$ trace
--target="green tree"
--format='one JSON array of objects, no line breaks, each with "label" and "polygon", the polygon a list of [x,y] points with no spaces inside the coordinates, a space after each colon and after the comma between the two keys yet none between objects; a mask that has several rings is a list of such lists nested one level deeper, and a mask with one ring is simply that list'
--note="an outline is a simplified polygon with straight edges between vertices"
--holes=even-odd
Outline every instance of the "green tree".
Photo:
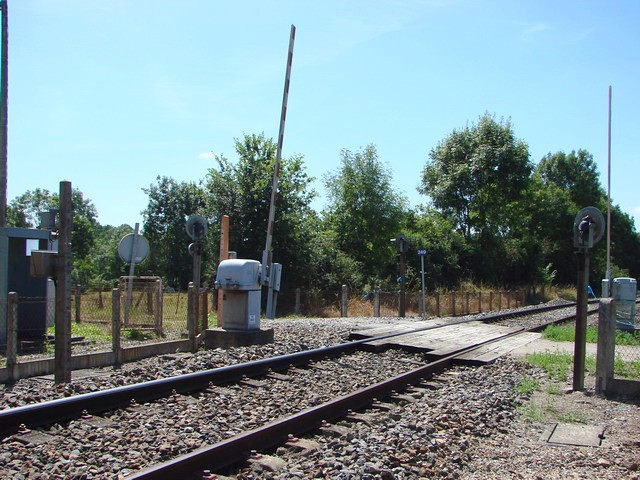
[{"label": "green tree", "polygon": [[[265,246],[273,176],[276,157],[276,143],[262,135],[251,134],[235,140],[235,144],[238,161],[233,163],[223,156],[216,156],[217,166],[208,170],[205,185],[208,207],[214,226],[211,230],[211,237],[217,241],[222,215],[230,216],[230,248],[238,253],[238,257],[260,260]],[[311,252],[312,227],[316,222],[316,216],[310,205],[316,194],[311,188],[312,178],[306,174],[302,156],[297,155],[290,158],[281,160],[275,222],[272,245],[273,261],[283,265],[283,291],[308,284],[312,275],[308,268]]]},{"label": "green tree", "polygon": [[[580,149],[567,154],[560,152],[546,154],[536,167],[534,173],[535,180],[539,186],[539,195],[553,202],[553,206],[546,204],[540,208],[540,226],[544,225],[545,231],[541,237],[550,248],[547,253],[549,261],[558,272],[557,278],[560,283],[575,283],[575,261],[573,253],[572,232],[575,215],[585,206],[594,206],[602,211],[606,222],[607,202],[606,193],[601,184],[597,167],[592,155],[586,150]],[[612,203],[611,216],[611,265],[613,271],[624,272],[632,276],[640,274],[640,260],[639,239],[632,219],[616,205]],[[604,240],[592,252],[592,278],[604,278],[606,274],[606,249]]]},{"label": "green tree", "polygon": [[341,152],[341,165],[337,171],[328,173],[324,178],[324,184],[328,193],[328,206],[324,214],[326,229],[333,232],[338,248],[361,266],[364,280],[374,284],[395,271],[395,246],[389,241],[401,233],[406,205],[406,199],[393,188],[391,170],[379,160],[375,146],[369,145],[362,150],[354,153],[346,149]]},{"label": "green tree", "polygon": [[[408,237],[411,245],[408,257],[412,270],[419,273],[421,269],[421,261],[416,252],[420,247],[428,250],[425,259],[425,286],[431,290],[441,287],[451,288],[457,286],[461,279],[472,277],[472,272],[465,269],[469,266],[460,260],[468,256],[469,245],[462,233],[456,230],[453,222],[439,212],[432,208],[420,206],[408,213],[407,227]],[[419,285],[420,279],[416,279],[413,283]]]},{"label": "green tree", "polygon": [[[142,189],[149,197],[149,202],[143,213],[143,232],[149,243],[150,249],[149,260],[142,267],[150,273],[163,277],[165,281],[174,288],[186,289],[188,284],[193,278],[193,261],[188,251],[188,246],[191,242],[186,232],[186,221],[189,216],[195,214],[201,214],[206,217],[206,203],[202,188],[194,183],[190,182],[178,182],[171,178],[158,176],[156,184]],[[202,262],[206,261],[206,248]]]},{"label": "green tree", "polygon": [[479,118],[478,124],[454,131],[434,149],[430,153],[430,160],[423,169],[422,182],[419,191],[429,197],[433,206],[449,217],[455,220],[457,227],[468,237],[475,233],[486,231],[493,233],[505,232],[510,226],[509,207],[516,204],[522,197],[522,193],[528,184],[532,168],[529,158],[528,147],[525,142],[516,138],[510,121],[497,121],[488,113]]},{"label": "green tree", "polygon": [[596,164],[591,154],[587,150],[579,149],[577,153],[573,151],[567,155],[563,152],[550,153],[543,157],[536,167],[535,172],[545,184],[555,186],[567,192],[575,205],[579,209],[589,206],[596,206],[600,208],[605,197],[605,193],[601,185]]},{"label": "green tree", "polygon": [[[73,211],[72,230],[72,249],[74,260],[74,281],[84,284],[91,275],[91,267],[87,261],[95,242],[96,230],[98,226],[97,211],[92,201],[85,198],[79,189],[74,188],[72,192],[72,207]],[[40,224],[39,213],[48,211],[52,209],[59,210],[59,194],[50,192],[46,189],[37,188],[32,191],[28,191],[12,200],[8,207],[8,226],[24,228],[35,228]]]},{"label": "green tree", "polygon": [[[124,275],[128,275],[128,267],[122,260],[119,255],[117,250],[120,240],[126,235],[133,233],[133,228],[128,225],[124,224],[117,227],[108,225],[104,226],[99,226],[96,231],[95,247],[88,259],[94,273],[91,278],[89,284],[91,288],[103,290],[115,287],[118,279]],[[140,268],[145,268],[145,262],[143,262]]]},{"label": "green tree", "polygon": [[420,192],[428,196],[432,206],[453,222],[457,230],[463,233],[472,246],[471,256],[461,261],[469,263],[469,269],[479,275],[478,280],[499,283],[507,281],[508,277],[503,262],[495,262],[495,258],[505,258],[509,246],[507,240],[517,226],[521,224],[526,213],[525,194],[529,186],[532,165],[529,160],[528,146],[525,142],[516,138],[510,121],[497,121],[488,113],[479,118],[478,124],[454,131],[430,152],[430,158],[423,170]]}]

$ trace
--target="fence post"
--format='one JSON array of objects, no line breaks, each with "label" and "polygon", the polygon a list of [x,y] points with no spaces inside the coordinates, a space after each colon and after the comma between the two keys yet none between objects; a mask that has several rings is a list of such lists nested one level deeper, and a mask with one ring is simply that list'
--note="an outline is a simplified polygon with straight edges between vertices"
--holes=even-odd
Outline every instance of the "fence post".
[{"label": "fence post", "polygon": [[54,380],[56,384],[70,383],[72,375],[71,368],[71,339],[72,335],[71,322],[72,315],[71,308],[71,290],[72,256],[71,245],[72,223],[72,189],[71,182],[61,180],[59,201],[60,209],[57,262],[56,271],[57,278],[56,285],[55,336]]},{"label": "fence post", "polygon": [[466,305],[466,314],[468,315],[470,312],[470,292],[467,291],[466,294],[465,307]]},{"label": "fence post", "polygon": [[341,296],[341,317],[347,317],[348,315],[348,289],[347,285],[342,285]]},{"label": "fence post", "polygon": [[208,288],[204,288],[202,294],[201,292],[202,298],[202,327],[201,331],[204,331],[208,329],[208,309],[209,311],[208,292],[209,294]]},{"label": "fence post", "polygon": [[615,346],[616,316],[615,302],[612,298],[601,298],[599,303],[598,336],[596,362],[596,381],[595,390],[597,394],[601,394],[606,393],[608,385],[614,377],[613,368],[614,370]]},{"label": "fence post", "polygon": [[191,343],[191,348],[194,353],[197,349],[196,342],[197,310],[197,292],[194,286],[193,282],[190,282],[188,288],[188,305],[187,312],[188,310],[187,323],[188,337]]},{"label": "fence post", "polygon": [[9,380],[12,383],[18,380],[17,375],[17,357],[18,337],[17,333],[18,329],[18,294],[15,292],[8,292],[7,313],[6,361],[6,365],[8,370]]},{"label": "fence post", "polygon": [[375,317],[380,317],[380,288],[375,288],[374,291],[373,315]]},{"label": "fence post", "polygon": [[145,285],[147,310],[147,314],[154,315],[154,308],[155,308],[153,296],[154,290],[154,285],[150,284],[149,285]]},{"label": "fence post", "polygon": [[119,367],[123,364],[123,354],[121,346],[121,332],[122,328],[121,315],[121,302],[120,289],[115,287],[112,291],[112,348],[114,355],[114,366]]},{"label": "fence post", "polygon": [[499,312],[502,308],[502,291],[498,291],[498,310]]},{"label": "fence post", "polygon": [[482,292],[479,292],[478,295],[478,312],[481,313],[482,313]]},{"label": "fence post", "polygon": [[440,293],[438,292],[435,293],[436,309],[436,316],[439,317],[441,316],[440,303]]},{"label": "fence post", "polygon": [[301,313],[301,290],[299,287],[295,289],[295,306],[294,311],[296,315],[300,315]]},{"label": "fence post", "polygon": [[154,327],[156,335],[161,336],[163,331],[162,325],[163,313],[163,298],[162,279],[157,279],[154,294]]},{"label": "fence post", "polygon": [[81,285],[77,284],[75,290],[75,322],[77,323],[81,323]]},{"label": "fence post", "polygon": [[451,314],[452,316],[456,316],[456,293],[457,292],[453,291],[450,296],[451,300]]},{"label": "fence post", "polygon": [[493,309],[493,293],[491,290],[489,293],[489,311],[492,311]]}]

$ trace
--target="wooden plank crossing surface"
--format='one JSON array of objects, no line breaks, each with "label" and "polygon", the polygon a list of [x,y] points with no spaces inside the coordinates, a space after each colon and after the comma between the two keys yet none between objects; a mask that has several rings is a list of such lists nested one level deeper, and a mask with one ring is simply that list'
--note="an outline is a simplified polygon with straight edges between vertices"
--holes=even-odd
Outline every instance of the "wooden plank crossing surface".
[{"label": "wooden plank crossing surface", "polygon": [[[487,324],[480,321],[475,321],[445,325],[441,321],[428,321],[387,325],[377,325],[372,328],[356,331],[351,334],[350,339],[365,339],[397,334],[388,338],[372,340],[364,345],[374,349],[399,348],[415,351],[423,351],[428,359],[437,359],[466,349],[476,344],[500,338],[511,333],[522,331],[522,328]],[[483,346],[461,357],[460,361],[464,363],[478,364],[489,363],[512,350],[539,338],[540,334],[524,333],[504,339]],[[415,333],[415,329],[425,329]]]}]

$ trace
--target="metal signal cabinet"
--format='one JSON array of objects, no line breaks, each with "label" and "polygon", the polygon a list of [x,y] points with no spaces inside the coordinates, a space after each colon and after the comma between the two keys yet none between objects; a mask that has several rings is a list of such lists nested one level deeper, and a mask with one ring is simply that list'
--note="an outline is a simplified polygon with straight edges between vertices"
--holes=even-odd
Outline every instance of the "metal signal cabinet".
[{"label": "metal signal cabinet", "polygon": [[637,281],[633,278],[619,277],[621,278],[614,278],[612,282],[611,295],[615,301],[616,319],[617,328],[622,330],[635,331],[635,321],[636,309],[635,305],[637,294]]},{"label": "metal signal cabinet", "polygon": [[31,261],[31,254],[33,250],[49,250],[50,231],[46,230],[6,227],[1,227],[0,232],[0,345],[6,344],[7,324],[7,300],[9,292],[15,292],[19,295],[18,310],[18,340],[43,341],[46,333],[47,317],[47,285],[47,278],[35,278],[30,275]]},{"label": "metal signal cabinet", "polygon": [[229,259],[221,262],[218,266],[215,283],[215,287],[223,290],[222,303],[223,301],[222,317],[220,326],[225,330],[236,330],[243,331],[256,330],[260,328],[261,287],[260,279],[261,263],[255,260],[243,259]]}]

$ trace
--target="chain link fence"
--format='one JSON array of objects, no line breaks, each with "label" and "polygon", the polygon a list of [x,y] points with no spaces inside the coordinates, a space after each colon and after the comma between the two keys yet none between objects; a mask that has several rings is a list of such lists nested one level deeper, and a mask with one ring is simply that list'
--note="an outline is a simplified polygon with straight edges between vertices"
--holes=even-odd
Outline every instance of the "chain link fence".
[{"label": "chain link fence", "polygon": [[[334,318],[348,316],[372,316],[395,317],[399,315],[400,307],[400,291],[352,291],[344,288],[326,292],[315,290],[307,290],[297,289],[291,292],[280,292],[278,301],[279,311],[286,315],[292,314],[314,317]],[[430,292],[425,295],[426,316],[453,316],[516,308],[526,305],[525,291],[496,291],[474,292],[461,291],[443,292]],[[418,317],[422,315],[422,296],[420,292],[405,292],[405,316]]]},{"label": "chain link fence", "polygon": [[[638,380],[640,377],[640,331],[638,328],[640,325],[640,315],[634,311],[631,317],[627,311],[623,313],[616,307],[617,322],[618,327],[623,326],[623,329],[618,328],[616,332],[615,339],[614,377]],[[622,316],[623,323],[620,321]]]}]

